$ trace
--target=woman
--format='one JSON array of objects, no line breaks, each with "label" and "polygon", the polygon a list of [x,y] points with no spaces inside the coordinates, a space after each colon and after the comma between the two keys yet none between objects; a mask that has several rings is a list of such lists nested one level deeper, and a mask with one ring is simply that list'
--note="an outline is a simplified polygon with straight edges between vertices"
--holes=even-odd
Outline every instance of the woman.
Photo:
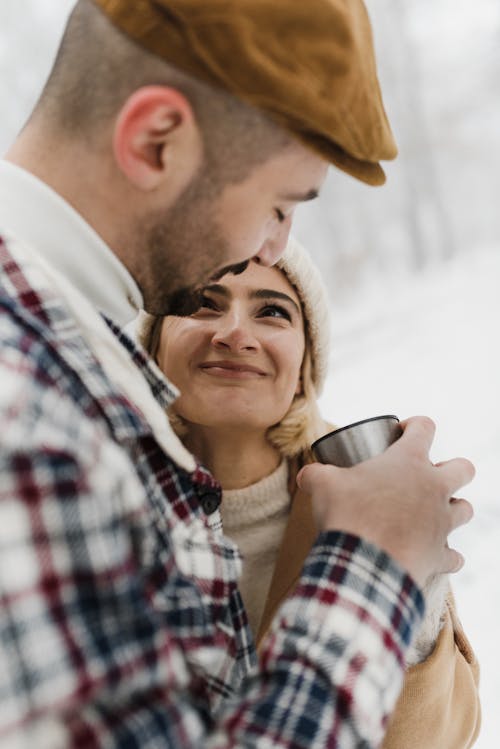
[{"label": "woman", "polygon": [[[239,546],[245,560],[240,586],[258,647],[282,601],[297,582],[302,565],[316,535],[310,502],[296,486],[295,477],[300,467],[311,458],[309,447],[312,441],[332,428],[320,418],[316,401],[326,375],[329,343],[328,306],[320,275],[306,252],[292,239],[277,267],[267,268],[252,261],[241,275],[227,275],[202,289],[199,309],[189,317],[146,318],[139,337],[167,376],[182,392],[169,416],[187,447],[209,468],[224,488],[221,512],[224,530]],[[478,666],[456,614],[446,575],[430,581],[426,590],[427,611],[425,621],[407,657],[408,669],[404,687],[383,744],[385,749],[466,749],[473,745],[479,729]]]}]

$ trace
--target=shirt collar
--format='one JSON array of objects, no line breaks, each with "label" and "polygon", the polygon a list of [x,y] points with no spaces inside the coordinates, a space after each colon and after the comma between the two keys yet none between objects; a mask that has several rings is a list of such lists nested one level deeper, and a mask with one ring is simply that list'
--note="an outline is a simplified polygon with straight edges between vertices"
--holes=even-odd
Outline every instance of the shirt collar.
[{"label": "shirt collar", "polygon": [[122,326],[132,321],[143,306],[143,300],[139,288],[126,268],[88,223],[61,196],[32,174],[6,160],[0,160],[0,228],[4,232],[11,235],[41,256],[78,288],[95,308]]}]

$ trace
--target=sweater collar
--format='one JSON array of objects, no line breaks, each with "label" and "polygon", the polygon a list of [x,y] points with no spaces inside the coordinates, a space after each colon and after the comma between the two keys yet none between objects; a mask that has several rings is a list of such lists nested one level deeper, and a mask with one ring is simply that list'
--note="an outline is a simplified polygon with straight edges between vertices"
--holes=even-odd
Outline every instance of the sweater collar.
[{"label": "sweater collar", "polygon": [[92,306],[122,326],[132,321],[143,304],[141,293],[131,275],[113,252],[85,220],[61,196],[32,174],[6,160],[0,160],[0,225],[2,232],[17,239],[31,252],[35,252],[65,277],[85,296]]},{"label": "sweater collar", "polygon": [[242,489],[224,490],[221,508],[223,523],[225,531],[232,531],[263,522],[275,515],[288,510],[290,503],[290,495],[288,491],[288,463],[284,458],[279,466],[269,475],[255,483]]}]

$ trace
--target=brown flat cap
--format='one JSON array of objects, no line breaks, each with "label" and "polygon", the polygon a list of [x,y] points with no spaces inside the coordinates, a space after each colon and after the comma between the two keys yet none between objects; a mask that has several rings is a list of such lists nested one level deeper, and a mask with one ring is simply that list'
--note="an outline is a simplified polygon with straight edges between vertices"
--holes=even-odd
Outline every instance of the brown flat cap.
[{"label": "brown flat cap", "polygon": [[362,0],[93,0],[115,25],[136,42],[180,69],[205,82],[222,88],[263,111],[326,159],[354,177],[373,185],[382,184],[386,178],[378,161],[395,158],[397,150],[384,108],[377,76],[370,22]]}]

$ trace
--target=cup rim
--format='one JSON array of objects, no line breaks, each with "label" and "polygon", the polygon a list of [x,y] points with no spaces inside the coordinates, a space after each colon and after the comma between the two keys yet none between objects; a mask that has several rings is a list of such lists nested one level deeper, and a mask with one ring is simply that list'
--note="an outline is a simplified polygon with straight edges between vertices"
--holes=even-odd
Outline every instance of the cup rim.
[{"label": "cup rim", "polygon": [[310,448],[314,450],[316,446],[324,440],[334,435],[346,430],[366,423],[375,421],[382,420],[392,419],[398,422],[400,421],[396,415],[390,414],[385,414],[387,415],[382,415],[368,418],[357,421],[334,430],[324,435],[316,440],[312,444]]}]

